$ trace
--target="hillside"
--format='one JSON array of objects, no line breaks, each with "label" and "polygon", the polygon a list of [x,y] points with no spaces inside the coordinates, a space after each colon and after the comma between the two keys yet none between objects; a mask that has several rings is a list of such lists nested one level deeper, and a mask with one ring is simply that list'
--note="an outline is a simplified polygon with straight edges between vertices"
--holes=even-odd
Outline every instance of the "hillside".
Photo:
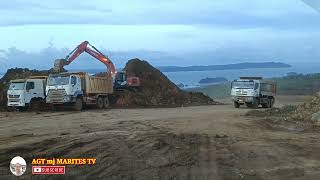
[{"label": "hillside", "polygon": [[221,70],[238,69],[242,69],[261,68],[287,68],[291,67],[291,65],[283,63],[277,62],[265,62],[261,63],[240,63],[234,64],[218,65],[198,66],[189,66],[185,67],[175,66],[163,66],[157,67],[160,71],[165,72],[172,72],[191,71],[202,71]]}]

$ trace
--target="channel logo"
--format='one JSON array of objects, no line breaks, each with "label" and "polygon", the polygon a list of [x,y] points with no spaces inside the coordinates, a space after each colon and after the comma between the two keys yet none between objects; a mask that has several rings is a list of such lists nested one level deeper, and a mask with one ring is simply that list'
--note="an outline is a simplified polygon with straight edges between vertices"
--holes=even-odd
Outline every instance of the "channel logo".
[{"label": "channel logo", "polygon": [[25,160],[21,157],[19,156],[17,156],[13,158],[10,163],[10,171],[16,176],[20,176],[25,173],[27,165]]},{"label": "channel logo", "polygon": [[32,166],[32,174],[65,174],[65,166]]}]

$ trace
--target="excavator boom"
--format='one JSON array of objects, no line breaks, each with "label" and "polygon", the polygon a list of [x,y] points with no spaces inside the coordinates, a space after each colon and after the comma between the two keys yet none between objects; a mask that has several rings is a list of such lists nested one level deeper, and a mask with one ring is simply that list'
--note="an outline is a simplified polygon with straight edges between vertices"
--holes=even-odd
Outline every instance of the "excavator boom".
[{"label": "excavator boom", "polygon": [[64,59],[59,59],[55,60],[54,67],[53,71],[59,73],[64,71],[64,66],[68,65],[74,61],[78,56],[84,52],[86,52],[101,62],[106,65],[108,70],[115,79],[115,84],[116,90],[119,86],[119,88],[128,87],[139,87],[140,85],[140,79],[137,77],[126,77],[126,73],[122,72],[117,73],[114,65],[112,61],[106,56],[102,53],[96,48],[87,41],[84,41],[79,45]]},{"label": "excavator boom", "polygon": [[96,48],[89,43],[88,41],[84,41],[79,45],[64,59],[57,59],[55,62],[54,67],[54,71],[58,72],[62,72],[64,66],[68,65],[74,61],[78,56],[84,52],[86,52],[107,66],[108,69],[111,74],[116,74],[116,70],[114,65],[110,59],[102,53]]}]

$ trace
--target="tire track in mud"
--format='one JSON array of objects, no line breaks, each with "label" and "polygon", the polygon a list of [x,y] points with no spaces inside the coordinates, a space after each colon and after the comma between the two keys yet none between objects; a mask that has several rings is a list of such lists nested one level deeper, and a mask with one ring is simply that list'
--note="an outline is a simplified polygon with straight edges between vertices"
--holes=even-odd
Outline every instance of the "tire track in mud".
[{"label": "tire track in mud", "polygon": [[[0,174],[0,176],[5,178],[10,177],[10,172],[8,169],[8,163],[13,155],[20,155],[30,162],[33,158],[37,158],[39,153],[42,151],[41,158],[89,157],[97,157],[97,163],[94,167],[80,166],[67,166],[78,171],[67,172],[66,178],[75,178],[80,175],[84,178],[90,178],[101,179],[105,178],[114,179],[184,179],[188,180],[199,179],[215,177],[214,170],[214,157],[212,157],[213,152],[211,140],[206,135],[192,134],[176,134],[159,127],[154,126],[148,122],[132,121],[124,121],[113,125],[107,129],[97,129],[98,133],[91,134],[80,132],[80,134],[75,134],[43,139],[31,144],[21,144],[9,149],[1,149],[0,156],[3,161],[0,165],[0,170],[8,173]],[[32,177],[29,167],[26,176],[27,179]],[[47,178],[52,179],[49,175]]]},{"label": "tire track in mud", "polygon": [[221,179],[218,174],[218,170],[216,158],[216,150],[215,141],[213,138],[206,135],[203,135],[200,140],[201,142],[200,146],[198,150],[198,162],[199,162],[198,166],[192,169],[191,169],[190,173],[188,177],[188,180],[195,180],[199,179],[210,180],[219,180]]}]

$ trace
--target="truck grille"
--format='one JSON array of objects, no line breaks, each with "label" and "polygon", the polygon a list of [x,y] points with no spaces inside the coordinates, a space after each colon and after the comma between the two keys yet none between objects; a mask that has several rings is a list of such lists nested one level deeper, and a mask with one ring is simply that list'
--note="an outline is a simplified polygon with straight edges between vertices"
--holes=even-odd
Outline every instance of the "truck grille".
[{"label": "truck grille", "polygon": [[21,100],[19,99],[8,99],[9,102],[19,102]]},{"label": "truck grille", "polygon": [[58,89],[60,90],[49,90],[47,100],[53,103],[57,102],[55,103],[62,103],[65,95],[66,95],[66,94],[65,90]]},{"label": "truck grille", "polygon": [[236,95],[247,95],[248,94],[247,91],[236,91]]},{"label": "truck grille", "polygon": [[19,98],[21,96],[19,95],[9,95],[9,98]]}]

